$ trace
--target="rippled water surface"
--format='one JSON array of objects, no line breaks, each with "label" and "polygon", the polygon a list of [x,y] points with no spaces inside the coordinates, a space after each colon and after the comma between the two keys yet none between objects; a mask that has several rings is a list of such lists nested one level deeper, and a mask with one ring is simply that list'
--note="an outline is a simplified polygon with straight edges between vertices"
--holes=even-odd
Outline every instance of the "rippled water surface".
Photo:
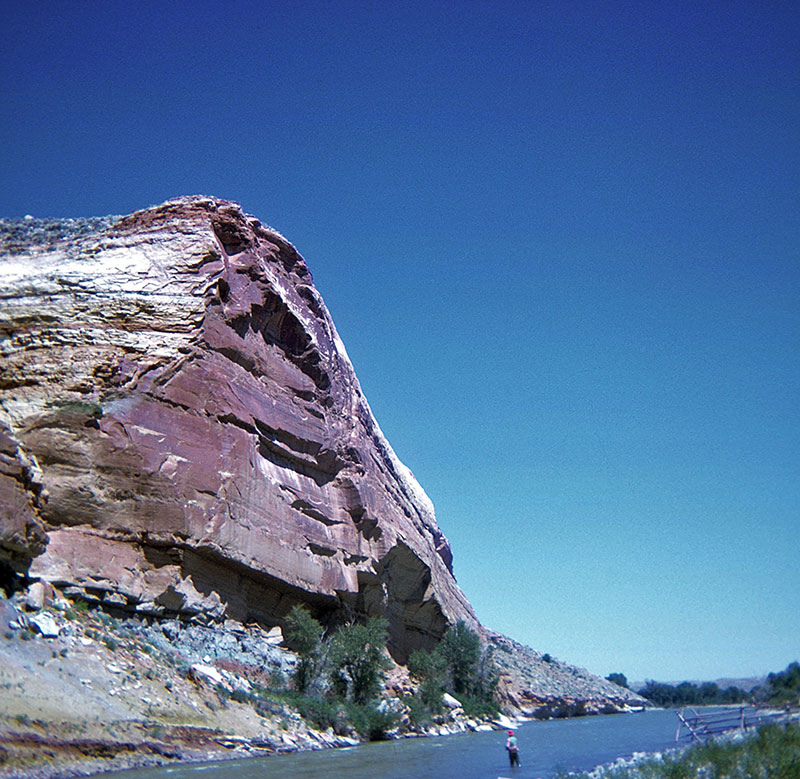
[{"label": "rippled water surface", "polygon": [[130,771],[116,775],[117,779],[291,779],[319,777],[365,779],[422,779],[437,777],[487,778],[508,777],[549,779],[559,770],[587,770],[620,757],[629,757],[635,752],[653,752],[674,746],[677,718],[672,711],[651,711],[643,713],[524,723],[516,730],[520,746],[521,767],[511,772],[505,750],[505,732],[471,733],[446,737],[410,739],[370,744],[354,748],[282,755],[262,758]]}]

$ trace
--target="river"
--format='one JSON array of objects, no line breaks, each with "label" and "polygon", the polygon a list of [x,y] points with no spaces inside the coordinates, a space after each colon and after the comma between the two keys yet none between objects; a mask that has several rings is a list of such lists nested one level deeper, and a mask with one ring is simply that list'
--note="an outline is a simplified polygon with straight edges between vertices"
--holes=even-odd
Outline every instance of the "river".
[{"label": "river", "polygon": [[322,779],[442,779],[494,779],[513,776],[519,779],[549,779],[559,771],[587,770],[620,757],[629,757],[635,752],[654,752],[674,746],[677,718],[673,711],[656,710],[639,713],[588,717],[540,722],[526,722],[516,729],[520,747],[521,766],[511,772],[504,746],[506,735],[504,731],[470,733],[441,737],[418,738],[368,744],[353,748],[289,754],[260,758],[126,771],[115,775],[114,779]]}]

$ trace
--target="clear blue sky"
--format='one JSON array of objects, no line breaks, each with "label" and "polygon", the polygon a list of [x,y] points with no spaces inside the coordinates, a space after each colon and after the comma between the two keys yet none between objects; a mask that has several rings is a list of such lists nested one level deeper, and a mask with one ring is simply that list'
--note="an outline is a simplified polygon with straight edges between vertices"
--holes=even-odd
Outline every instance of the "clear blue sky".
[{"label": "clear blue sky", "polygon": [[480,2],[76,2],[9,3],[3,12],[0,215],[75,216],[125,213],[184,193],[231,198],[286,235],[305,256],[336,322],[380,425],[436,504],[439,523],[453,545],[457,578],[485,624],[601,675],[621,671],[631,679],[701,679],[779,670],[800,657],[800,49],[800,7],[790,1]]}]

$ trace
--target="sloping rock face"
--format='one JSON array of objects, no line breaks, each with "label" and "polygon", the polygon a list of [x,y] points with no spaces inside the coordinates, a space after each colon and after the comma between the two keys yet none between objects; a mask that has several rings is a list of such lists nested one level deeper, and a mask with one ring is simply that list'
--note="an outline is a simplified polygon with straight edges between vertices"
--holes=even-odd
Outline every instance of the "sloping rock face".
[{"label": "sloping rock face", "polygon": [[120,609],[141,613],[276,624],[297,601],[310,604],[319,618],[333,622],[360,615],[384,615],[390,622],[390,650],[400,662],[416,647],[429,648],[456,619],[477,627],[475,615],[452,577],[450,547],[435,522],[432,505],[408,469],[397,459],[374,419],[340,339],[303,259],[289,242],[229,201],[186,197],[119,219],[46,222],[19,220],[2,222],[3,252],[0,265],[0,562]]},{"label": "sloping rock face", "polygon": [[498,697],[504,709],[517,712],[523,716],[540,718],[565,717],[621,711],[641,708],[652,705],[636,693],[578,668],[536,651],[494,631],[485,629],[484,634],[499,673]]}]

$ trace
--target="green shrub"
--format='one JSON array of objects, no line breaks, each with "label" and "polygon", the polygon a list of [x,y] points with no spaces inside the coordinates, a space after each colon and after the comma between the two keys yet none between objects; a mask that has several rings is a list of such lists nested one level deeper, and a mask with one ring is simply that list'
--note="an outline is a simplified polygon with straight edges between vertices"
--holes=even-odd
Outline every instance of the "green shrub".
[{"label": "green shrub", "polygon": [[[755,734],[740,741],[712,742],[695,745],[681,754],[668,756],[661,760],[648,760],[627,768],[612,769],[607,775],[611,779],[721,779],[797,779],[800,775],[800,728],[797,724],[783,725],[772,724],[763,727]],[[585,773],[577,776],[589,777]]]},{"label": "green shrub", "polygon": [[354,624],[344,626],[335,633],[331,641],[329,659],[331,666],[331,681],[335,693],[358,704],[364,705],[378,696],[389,663],[385,654],[386,639],[388,624],[386,620],[378,618],[370,618],[365,625]]},{"label": "green shrub", "polygon": [[625,675],[621,673],[616,672],[608,675],[605,679],[619,686],[624,688],[628,688],[628,681]]},{"label": "green shrub", "polygon": [[314,678],[319,664],[323,628],[304,606],[295,605],[288,614],[285,623],[285,641],[288,648],[297,654],[299,659],[294,674],[294,681],[296,690],[301,693],[306,693]]},{"label": "green shrub", "polygon": [[321,731],[336,726],[339,715],[340,706],[337,702],[304,695],[289,691],[280,695],[281,700],[292,706],[306,720],[312,723]]},{"label": "green shrub", "polygon": [[244,690],[240,689],[234,689],[230,695],[230,699],[236,702],[241,703],[253,703],[253,695]]},{"label": "green shrub", "polygon": [[480,640],[477,634],[468,628],[465,622],[460,620],[446,632],[438,648],[447,665],[453,692],[458,695],[470,692],[478,673],[478,666],[481,656]]},{"label": "green shrub", "polygon": [[224,706],[231,697],[231,693],[223,684],[217,683],[214,687],[214,691],[219,701]]},{"label": "green shrub", "polygon": [[463,695],[459,698],[466,716],[472,718],[491,718],[497,716],[499,709],[495,701],[491,697],[487,698],[478,696]]},{"label": "green shrub", "polygon": [[404,696],[403,701],[407,708],[409,720],[412,726],[420,728],[429,725],[432,720],[432,713],[419,694]]},{"label": "green shrub", "polygon": [[349,721],[355,730],[364,738],[371,741],[384,740],[388,738],[388,732],[395,728],[399,720],[399,715],[386,709],[381,710],[371,704],[361,705],[348,701],[345,705],[345,709]]},{"label": "green shrub", "polygon": [[408,659],[407,668],[412,677],[419,682],[419,688],[418,695],[421,702],[430,713],[437,714],[442,710],[442,696],[445,691],[447,676],[446,660],[439,651],[427,652],[423,650],[415,650]]},{"label": "green shrub", "polygon": [[286,685],[286,679],[283,673],[279,670],[272,670],[269,675],[269,685],[270,689],[279,691],[284,689]]},{"label": "green shrub", "polygon": [[767,679],[766,695],[767,699],[770,703],[786,703],[800,701],[800,664],[793,662],[784,671],[776,673],[770,673]]}]

